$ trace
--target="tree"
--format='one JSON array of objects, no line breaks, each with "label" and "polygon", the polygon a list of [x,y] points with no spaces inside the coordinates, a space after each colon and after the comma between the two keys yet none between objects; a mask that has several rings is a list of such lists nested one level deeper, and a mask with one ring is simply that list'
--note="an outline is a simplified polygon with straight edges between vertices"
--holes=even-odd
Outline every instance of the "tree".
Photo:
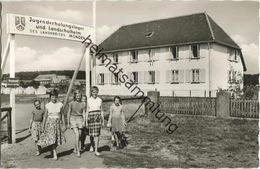
[{"label": "tree", "polygon": [[31,86],[36,89],[40,86],[40,82],[38,82],[34,80],[32,80],[29,84],[29,86]]}]

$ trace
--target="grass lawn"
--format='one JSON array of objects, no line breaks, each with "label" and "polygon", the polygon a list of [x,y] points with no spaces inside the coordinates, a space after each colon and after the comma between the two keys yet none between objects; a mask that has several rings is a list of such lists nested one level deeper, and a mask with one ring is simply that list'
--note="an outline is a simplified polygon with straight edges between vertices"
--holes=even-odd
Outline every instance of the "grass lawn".
[{"label": "grass lawn", "polygon": [[161,127],[160,124],[151,123],[146,119],[136,119],[135,121],[128,124],[128,134],[131,140],[129,145],[126,149],[111,153],[105,157],[105,164],[111,167],[193,167],[251,167],[258,167],[258,120],[228,119],[222,119],[206,117],[186,116],[179,116],[172,117],[179,127],[175,132],[170,135],[165,132],[164,126]]}]

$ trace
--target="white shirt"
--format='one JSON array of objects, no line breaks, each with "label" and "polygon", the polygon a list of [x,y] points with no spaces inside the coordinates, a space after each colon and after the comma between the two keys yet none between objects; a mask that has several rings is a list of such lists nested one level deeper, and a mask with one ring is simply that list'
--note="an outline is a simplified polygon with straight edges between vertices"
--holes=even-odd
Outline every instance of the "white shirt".
[{"label": "white shirt", "polygon": [[60,102],[56,102],[56,103],[49,102],[49,103],[45,105],[45,106],[48,111],[48,117],[53,118],[58,118],[60,117],[60,113],[63,106],[64,105]]},{"label": "white shirt", "polygon": [[96,98],[90,97],[87,101],[88,112],[97,110],[101,110],[102,101],[103,100],[98,97]]}]

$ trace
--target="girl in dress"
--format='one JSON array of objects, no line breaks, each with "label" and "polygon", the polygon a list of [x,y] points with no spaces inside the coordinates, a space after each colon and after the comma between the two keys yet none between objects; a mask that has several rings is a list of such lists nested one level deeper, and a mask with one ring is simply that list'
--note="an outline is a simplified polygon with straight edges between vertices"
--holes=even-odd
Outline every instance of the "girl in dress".
[{"label": "girl in dress", "polygon": [[80,100],[82,99],[82,95],[80,91],[78,89],[75,93],[74,91],[74,99],[73,101],[69,103],[68,112],[67,116],[68,120],[68,128],[69,126],[72,130],[73,129],[75,137],[75,144],[74,153],[76,153],[79,158],[80,156],[80,144],[82,129],[85,125],[85,108],[84,103]]},{"label": "girl in dress", "polygon": [[32,112],[32,117],[30,121],[29,131],[31,134],[33,140],[34,140],[36,147],[36,154],[37,156],[40,155],[40,150],[41,148],[37,143],[39,140],[41,132],[41,127],[43,119],[44,111],[41,107],[41,102],[39,100],[35,100],[34,103],[34,110]]},{"label": "girl in dress", "polygon": [[91,140],[91,145],[90,149],[94,150],[93,149],[93,145],[94,147],[96,156],[99,156],[100,154],[98,151],[99,138],[101,130],[101,126],[104,125],[104,118],[102,108],[102,101],[98,96],[98,91],[99,93],[98,87],[94,86],[91,89],[91,96],[87,101],[87,108],[88,112],[86,116],[86,120],[87,119],[86,123],[88,126],[89,129],[90,141],[92,136],[94,139],[94,146]]},{"label": "girl in dress", "polygon": [[110,109],[110,113],[108,123],[108,127],[110,127],[111,125],[112,132],[114,136],[116,143],[117,149],[122,148],[121,142],[120,141],[124,131],[125,131],[126,122],[125,121],[124,112],[120,97],[119,96],[115,96],[117,97],[114,97],[114,104],[111,105]]},{"label": "girl in dress", "polygon": [[38,140],[38,145],[43,146],[51,146],[52,148],[53,155],[53,159],[56,160],[58,159],[56,150],[57,146],[65,143],[64,130],[65,132],[65,125],[64,114],[62,113],[63,105],[62,103],[57,101],[58,95],[58,94],[57,90],[54,90],[50,92],[50,102],[45,105],[45,113],[43,123],[43,133],[39,141]]}]

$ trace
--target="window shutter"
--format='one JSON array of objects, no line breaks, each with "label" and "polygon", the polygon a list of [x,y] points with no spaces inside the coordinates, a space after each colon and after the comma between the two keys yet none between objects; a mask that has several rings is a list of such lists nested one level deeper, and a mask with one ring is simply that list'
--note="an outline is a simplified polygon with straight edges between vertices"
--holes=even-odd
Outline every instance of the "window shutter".
[{"label": "window shutter", "polygon": [[186,70],[186,76],[185,81],[186,83],[190,83],[191,81],[191,70],[187,69],[189,70]]},{"label": "window shutter", "polygon": [[144,56],[143,55],[139,56],[141,55],[138,55],[138,62],[143,62],[144,60]]},{"label": "window shutter", "polygon": [[199,76],[200,80],[200,82],[203,83],[207,82],[206,81],[206,74],[205,69],[200,69],[199,74],[200,78]]},{"label": "window shutter", "polygon": [[168,49],[168,50],[165,60],[171,60],[172,58],[172,50],[170,46]]},{"label": "window shutter", "polygon": [[197,47],[197,57],[201,57],[200,54],[200,44],[198,44]]},{"label": "window shutter", "polygon": [[172,71],[171,70],[167,70],[166,73],[166,83],[171,83],[172,81]]},{"label": "window shutter", "polygon": [[149,81],[149,76],[148,71],[147,71],[143,72],[144,79],[143,77],[144,81],[143,83],[147,84]]},{"label": "window shutter", "polygon": [[188,58],[189,60],[192,56],[192,49],[190,44],[188,47],[189,51]]},{"label": "window shutter", "polygon": [[131,72],[127,72],[128,80],[126,81],[130,82],[131,78]]},{"label": "window shutter", "polygon": [[179,83],[184,83],[184,70],[179,70],[179,75],[178,73],[179,78],[178,76],[179,79]]},{"label": "window shutter", "polygon": [[160,71],[155,71],[155,83],[159,84],[160,80]]},{"label": "window shutter", "polygon": [[97,74],[96,77],[96,84],[99,85],[100,83],[100,79],[99,81],[100,77],[100,74]]},{"label": "window shutter", "polygon": [[153,60],[158,61],[160,56],[163,51],[163,48],[158,48],[160,49],[155,49],[153,55]]},{"label": "window shutter", "polygon": [[143,83],[143,72],[139,71],[141,72],[138,72],[138,83],[141,84]]},{"label": "window shutter", "polygon": [[132,51],[130,51],[128,57],[128,62],[131,63],[132,59]]},{"label": "window shutter", "polygon": [[104,73],[104,82],[105,84],[109,84],[109,73]]},{"label": "window shutter", "polygon": [[110,84],[114,84],[114,74],[113,73],[109,73],[110,77]]}]

